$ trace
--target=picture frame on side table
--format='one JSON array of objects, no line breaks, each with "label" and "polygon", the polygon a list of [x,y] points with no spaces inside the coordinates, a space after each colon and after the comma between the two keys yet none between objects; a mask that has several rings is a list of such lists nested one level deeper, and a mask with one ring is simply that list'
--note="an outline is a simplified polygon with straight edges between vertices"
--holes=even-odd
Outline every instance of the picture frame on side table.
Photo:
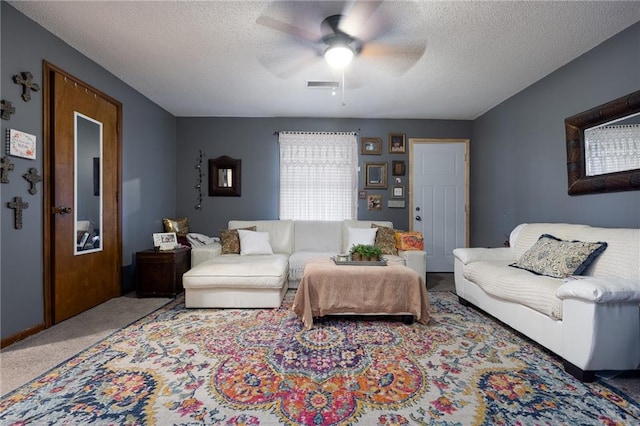
[{"label": "picture frame on side table", "polygon": [[361,137],[361,152],[360,150],[361,155],[381,155],[382,149],[382,138],[374,137]]},{"label": "picture frame on side table", "polygon": [[406,152],[406,142],[404,133],[389,133],[388,136],[389,153],[397,153],[401,154]]},{"label": "picture frame on side table", "polygon": [[173,233],[154,233],[153,236],[154,244],[154,248],[161,250],[172,250],[178,247],[177,235],[174,231]]}]

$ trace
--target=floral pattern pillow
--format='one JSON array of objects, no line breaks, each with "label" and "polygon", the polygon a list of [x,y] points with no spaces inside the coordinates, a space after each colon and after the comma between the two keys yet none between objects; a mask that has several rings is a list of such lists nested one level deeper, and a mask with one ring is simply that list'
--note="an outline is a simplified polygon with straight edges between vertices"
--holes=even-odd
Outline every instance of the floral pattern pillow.
[{"label": "floral pattern pillow", "polygon": [[381,249],[383,254],[397,255],[398,253],[395,243],[395,230],[391,228],[374,224],[370,224],[372,228],[378,228],[375,239],[375,245]]},{"label": "floral pattern pillow", "polygon": [[[238,232],[238,229],[233,229],[229,230],[220,230],[221,236],[222,254],[240,254],[240,240]],[[256,226],[252,226],[250,227],[240,229],[251,231],[256,231]]]},{"label": "floral pattern pillow", "polygon": [[561,240],[549,234],[543,234],[533,246],[523,254],[521,258],[510,266],[530,271],[536,274],[557,278],[564,278],[574,275],[578,275],[582,274],[598,255],[604,251],[607,246],[607,242],[592,242],[570,241]]}]

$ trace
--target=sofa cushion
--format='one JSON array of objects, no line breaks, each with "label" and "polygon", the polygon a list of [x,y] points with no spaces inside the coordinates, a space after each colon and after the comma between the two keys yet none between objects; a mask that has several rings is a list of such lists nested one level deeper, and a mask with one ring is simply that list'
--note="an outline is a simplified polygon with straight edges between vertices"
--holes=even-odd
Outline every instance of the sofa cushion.
[{"label": "sofa cushion", "polygon": [[240,241],[240,255],[264,255],[273,254],[272,248],[269,242],[269,234],[266,232],[251,231],[243,230],[238,230]]},{"label": "sofa cushion", "polygon": [[348,230],[351,228],[371,228],[371,225],[375,223],[380,226],[386,226],[384,227],[394,228],[393,222],[387,221],[381,221],[359,220],[343,220],[342,223],[342,253],[348,253],[350,250],[350,246],[347,246],[349,238],[348,237]]},{"label": "sofa cushion", "polygon": [[[220,232],[221,236],[222,254],[240,254],[240,241],[238,231],[237,229],[230,229],[228,230],[221,230]],[[250,227],[242,228],[242,229],[250,231],[257,231],[255,226]]]},{"label": "sofa cushion", "polygon": [[288,255],[282,254],[243,256],[228,254],[217,256],[192,268],[183,275],[183,284],[185,288],[227,287],[258,288],[280,288],[286,280],[288,269]]},{"label": "sofa cushion", "polygon": [[335,251],[331,252],[311,252],[297,251],[293,253],[289,259],[289,281],[299,281],[302,277],[305,265],[308,260],[318,258],[322,258],[326,259],[339,254]]},{"label": "sofa cushion", "polygon": [[348,231],[347,248],[346,252],[350,251],[353,246],[360,245],[374,245],[377,231],[377,228],[349,228]]},{"label": "sofa cushion", "polygon": [[556,295],[558,288],[563,284],[563,280],[540,275],[533,275],[527,271],[508,267],[508,261],[478,261],[469,263],[465,266],[463,274],[466,279],[476,284],[490,295],[524,305],[550,317],[558,320],[562,319],[562,302]]},{"label": "sofa cushion", "polygon": [[398,253],[397,249],[395,245],[395,233],[396,231],[392,228],[375,224],[374,222],[370,227],[374,227],[378,229],[375,239],[375,245],[381,249],[383,254],[397,255]]},{"label": "sofa cushion", "polygon": [[294,252],[316,252],[337,254],[341,252],[342,239],[341,232],[342,221],[318,221],[296,220],[294,224]]},{"label": "sofa cushion", "polygon": [[607,242],[592,242],[570,241],[561,240],[549,234],[543,234],[533,246],[526,252],[522,256],[517,262],[511,264],[510,266],[526,270],[539,275],[544,275],[556,278],[565,278],[572,275],[580,275],[589,265],[607,246]]},{"label": "sofa cushion", "polygon": [[256,227],[256,231],[269,233],[269,240],[274,253],[291,254],[293,251],[294,229],[294,221],[290,220],[264,220],[246,221],[232,220],[228,222],[228,229],[240,229],[254,226]]}]

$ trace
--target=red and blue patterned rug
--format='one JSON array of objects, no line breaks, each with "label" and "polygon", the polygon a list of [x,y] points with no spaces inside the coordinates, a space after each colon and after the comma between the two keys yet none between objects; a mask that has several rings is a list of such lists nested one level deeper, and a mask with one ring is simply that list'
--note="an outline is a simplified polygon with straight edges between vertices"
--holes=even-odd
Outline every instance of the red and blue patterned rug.
[{"label": "red and blue patterned rug", "polygon": [[330,318],[317,321],[313,330],[306,331],[290,309],[293,295],[290,291],[280,310],[187,310],[180,298],[114,334],[28,384],[5,396],[0,402],[0,423],[4,425],[41,424],[188,425],[201,424],[232,425],[411,425],[527,425],[640,424],[640,405],[623,393],[600,382],[584,384],[565,373],[559,359],[474,310],[462,307],[452,293],[430,293],[433,316],[428,325],[406,325],[394,318]]}]

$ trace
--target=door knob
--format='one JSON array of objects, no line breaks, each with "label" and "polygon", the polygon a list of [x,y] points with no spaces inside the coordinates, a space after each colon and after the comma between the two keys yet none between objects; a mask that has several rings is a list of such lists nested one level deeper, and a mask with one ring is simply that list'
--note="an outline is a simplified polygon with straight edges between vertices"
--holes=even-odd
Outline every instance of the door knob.
[{"label": "door knob", "polygon": [[420,221],[422,220],[421,217],[422,216],[417,215],[415,218],[416,221]]},{"label": "door knob", "polygon": [[53,209],[53,213],[63,215],[68,214],[72,212],[72,208],[70,207],[66,207],[62,206],[60,207],[56,207]]}]

